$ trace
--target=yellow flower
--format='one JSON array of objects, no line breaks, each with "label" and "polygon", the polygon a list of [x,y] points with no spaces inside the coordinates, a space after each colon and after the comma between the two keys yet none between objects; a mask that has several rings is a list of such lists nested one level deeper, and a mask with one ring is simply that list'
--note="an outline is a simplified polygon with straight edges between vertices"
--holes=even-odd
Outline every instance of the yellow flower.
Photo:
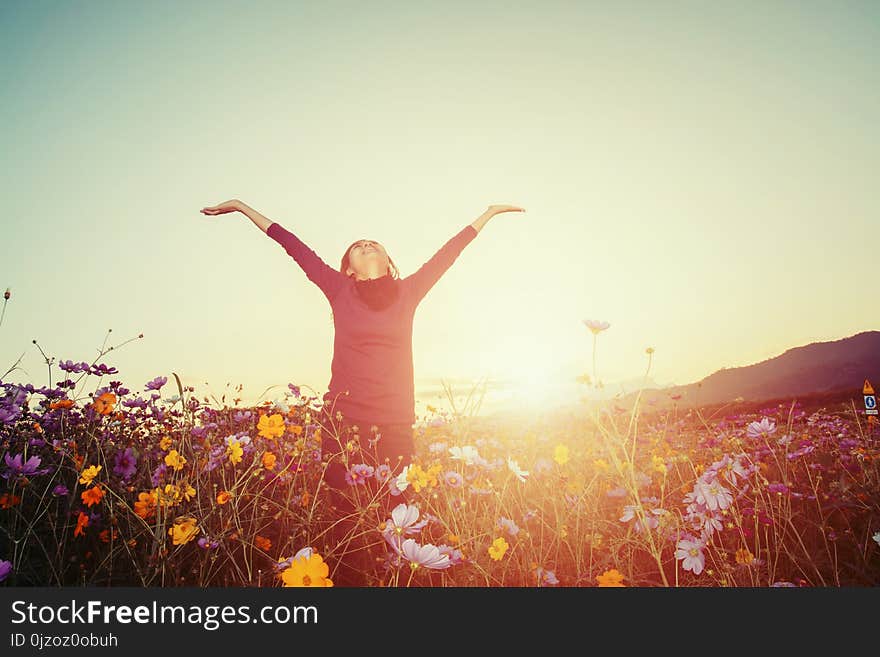
[{"label": "yellow flower", "polygon": [[196,494],[196,490],[187,482],[183,482],[179,484],[179,489],[183,496],[186,501],[190,501]]},{"label": "yellow flower", "polygon": [[229,492],[224,490],[218,493],[216,499],[217,503],[221,505],[226,504],[230,500],[232,496]]},{"label": "yellow flower", "polygon": [[595,459],[593,463],[597,470],[605,472],[609,471],[609,464],[603,459]]},{"label": "yellow flower", "polygon": [[273,470],[276,464],[276,455],[270,452],[265,452],[262,457],[262,461],[263,467],[269,470]]},{"label": "yellow flower", "polygon": [[505,539],[503,537],[499,537],[494,540],[492,544],[488,549],[488,553],[493,560],[498,561],[503,558],[509,546]]},{"label": "yellow flower", "polygon": [[301,557],[293,561],[290,567],[284,570],[281,575],[285,587],[333,587],[333,582],[328,578],[329,568],[318,553],[312,553],[308,559]]},{"label": "yellow flower", "polygon": [[191,541],[200,531],[194,518],[185,518],[176,520],[172,528],[169,528],[168,532],[173,538],[173,545],[182,545]]},{"label": "yellow flower", "polygon": [[185,457],[178,453],[176,449],[171,451],[164,457],[165,464],[171,467],[176,471],[181,470],[187,461]]},{"label": "yellow flower", "polygon": [[561,466],[568,462],[569,458],[569,451],[567,446],[562,444],[558,444],[555,448],[554,453],[554,460]]},{"label": "yellow flower", "polygon": [[605,571],[602,575],[596,577],[599,587],[626,587],[623,583],[623,575],[615,569]]},{"label": "yellow flower", "polygon": [[652,455],[652,468],[656,471],[664,475],[667,473],[667,467],[664,460],[660,457],[656,455]]},{"label": "yellow flower", "polygon": [[257,427],[259,436],[266,438],[275,438],[280,437],[284,434],[285,428],[284,417],[277,413],[270,416],[265,415],[261,415]]},{"label": "yellow flower", "polygon": [[737,563],[743,565],[750,565],[754,560],[754,555],[746,548],[742,548],[737,550],[735,554],[735,558]]},{"label": "yellow flower", "polygon": [[419,464],[411,464],[407,471],[407,481],[412,484],[413,488],[416,493],[420,492],[422,488],[428,487],[430,481],[428,473],[423,470]]},{"label": "yellow flower", "polygon": [[159,443],[159,447],[163,450],[168,450],[168,449],[171,445],[172,441],[170,437],[166,436],[161,439]]},{"label": "yellow flower", "polygon": [[243,449],[238,441],[233,440],[227,447],[226,453],[229,457],[230,462],[235,465],[241,462],[243,453]]},{"label": "yellow flower", "polygon": [[79,483],[88,485],[92,484],[94,479],[102,468],[101,464],[96,466],[91,466],[85,469],[81,474],[79,479]]}]

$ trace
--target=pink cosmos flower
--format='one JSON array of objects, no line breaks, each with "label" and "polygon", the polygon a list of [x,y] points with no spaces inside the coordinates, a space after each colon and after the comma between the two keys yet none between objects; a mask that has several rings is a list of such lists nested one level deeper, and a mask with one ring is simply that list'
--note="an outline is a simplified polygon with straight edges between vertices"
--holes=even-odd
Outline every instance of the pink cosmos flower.
[{"label": "pink cosmos flower", "polygon": [[751,438],[758,438],[771,435],[776,432],[776,426],[774,422],[768,418],[764,417],[760,422],[751,422],[747,428],[747,435]]},{"label": "pink cosmos flower", "polygon": [[706,546],[702,541],[693,537],[689,537],[678,541],[675,556],[678,560],[683,560],[682,565],[683,569],[692,571],[695,575],[699,575],[703,570],[705,563],[705,556],[702,550]]},{"label": "pink cosmos flower", "polygon": [[445,569],[452,565],[449,555],[441,553],[438,547],[432,544],[419,545],[414,539],[410,538],[403,541],[400,553],[415,567],[423,567],[431,569]]}]

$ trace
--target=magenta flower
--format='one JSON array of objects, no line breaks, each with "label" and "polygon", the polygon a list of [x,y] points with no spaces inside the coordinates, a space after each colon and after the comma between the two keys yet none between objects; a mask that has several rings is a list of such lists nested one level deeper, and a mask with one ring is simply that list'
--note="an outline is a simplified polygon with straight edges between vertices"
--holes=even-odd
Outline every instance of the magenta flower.
[{"label": "magenta flower", "polygon": [[400,552],[404,558],[410,561],[412,567],[423,567],[431,569],[445,569],[452,565],[450,558],[447,554],[441,554],[437,546],[431,544],[419,545],[414,539],[410,538],[403,541]]},{"label": "magenta flower", "polygon": [[12,563],[7,560],[0,560],[0,582],[6,579],[12,571]]},{"label": "magenta flower", "polygon": [[349,485],[365,485],[367,479],[373,477],[374,473],[374,468],[366,464],[362,463],[353,466],[346,472],[345,479]]}]

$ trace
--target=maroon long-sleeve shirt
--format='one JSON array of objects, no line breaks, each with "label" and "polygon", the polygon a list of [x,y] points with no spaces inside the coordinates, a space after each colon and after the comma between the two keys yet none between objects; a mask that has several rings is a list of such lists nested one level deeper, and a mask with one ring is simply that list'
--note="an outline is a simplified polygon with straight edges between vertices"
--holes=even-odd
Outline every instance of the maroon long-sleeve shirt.
[{"label": "maroon long-sleeve shirt", "polygon": [[405,424],[412,425],[415,421],[414,381],[412,347],[412,329],[415,310],[423,298],[478,233],[470,223],[450,239],[414,273],[396,282],[400,292],[392,305],[380,311],[370,309],[357,293],[354,279],[331,267],[296,236],[277,223],[271,223],[266,234],[280,244],[302,269],[308,278],[318,286],[330,302],[333,313],[335,332],[331,382],[323,398],[326,409],[342,412],[346,421]]}]

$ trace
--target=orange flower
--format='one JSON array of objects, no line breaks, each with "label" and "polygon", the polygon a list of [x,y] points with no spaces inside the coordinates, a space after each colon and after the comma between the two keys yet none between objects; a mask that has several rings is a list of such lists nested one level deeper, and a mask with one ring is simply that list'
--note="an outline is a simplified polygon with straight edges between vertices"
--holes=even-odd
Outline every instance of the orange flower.
[{"label": "orange flower", "polygon": [[67,409],[73,406],[74,402],[68,398],[63,400],[59,400],[54,402],[51,402],[49,408],[54,409],[58,408]]},{"label": "orange flower", "polygon": [[268,470],[273,470],[276,464],[276,457],[272,452],[267,452],[263,454],[262,461],[263,466]]},{"label": "orange flower", "polygon": [[596,577],[599,587],[626,587],[623,583],[623,575],[615,569],[607,570],[601,575]]},{"label": "orange flower", "polygon": [[89,520],[89,516],[83,512],[79,512],[77,521],[77,525],[74,531],[74,536],[84,535],[84,528],[88,526]]},{"label": "orange flower", "polygon": [[100,502],[104,495],[104,492],[98,484],[92,487],[87,489],[81,493],[81,500],[89,507]]},{"label": "orange flower", "polygon": [[[110,529],[104,529],[99,533],[99,537],[101,541],[105,543],[109,543],[111,539],[110,533]],[[115,540],[118,536],[118,531],[114,528],[112,532],[112,539]]]},{"label": "orange flower", "polygon": [[255,537],[255,545],[262,550],[267,551],[271,548],[272,544],[271,540],[265,537],[259,535]]},{"label": "orange flower", "polygon": [[8,509],[17,504],[21,501],[21,497],[14,494],[4,493],[0,498],[0,508]]},{"label": "orange flower", "polygon": [[292,425],[289,430],[295,435],[297,436],[301,435],[303,431],[303,427],[300,425]]},{"label": "orange flower", "polygon": [[146,519],[155,514],[157,502],[156,494],[152,491],[139,493],[139,499],[134,504],[135,513],[142,518]]},{"label": "orange flower", "polygon": [[117,399],[116,395],[109,391],[102,394],[96,399],[94,400],[93,405],[97,413],[103,415],[107,415],[111,413],[116,403]]},{"label": "orange flower", "polygon": [[224,490],[218,493],[216,499],[217,503],[221,505],[226,504],[230,500],[232,496],[230,492]]},{"label": "orange flower", "polygon": [[285,430],[284,417],[280,414],[276,413],[271,415],[261,415],[259,419],[257,427],[259,436],[273,439],[282,436]]},{"label": "orange flower", "polygon": [[737,563],[743,565],[749,565],[755,560],[754,556],[748,548],[742,548],[737,550],[735,554],[735,558]]}]

